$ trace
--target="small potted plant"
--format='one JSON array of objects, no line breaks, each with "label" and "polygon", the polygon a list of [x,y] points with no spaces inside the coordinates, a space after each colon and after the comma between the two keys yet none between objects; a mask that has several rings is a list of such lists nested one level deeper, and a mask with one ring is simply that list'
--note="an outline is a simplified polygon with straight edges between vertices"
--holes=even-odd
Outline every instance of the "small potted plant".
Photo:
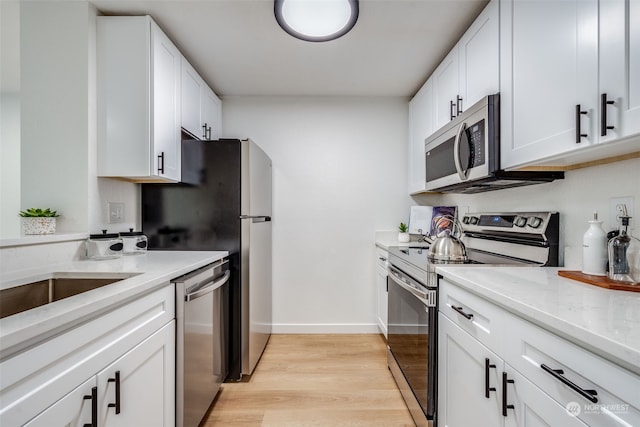
[{"label": "small potted plant", "polygon": [[406,224],[402,222],[401,222],[398,228],[399,230],[398,237],[398,241],[402,243],[406,243],[410,241],[410,235],[408,232],[408,228]]},{"label": "small potted plant", "polygon": [[54,234],[56,227],[56,218],[61,215],[54,211],[48,208],[44,209],[36,208],[30,208],[20,212],[18,216],[22,217],[22,232],[26,235],[33,235]]}]

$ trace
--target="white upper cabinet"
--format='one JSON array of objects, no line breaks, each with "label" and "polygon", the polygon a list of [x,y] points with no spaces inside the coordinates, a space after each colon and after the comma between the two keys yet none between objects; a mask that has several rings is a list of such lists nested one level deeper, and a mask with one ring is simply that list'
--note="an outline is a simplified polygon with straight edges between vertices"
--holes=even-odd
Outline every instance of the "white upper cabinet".
[{"label": "white upper cabinet", "polygon": [[640,133],[640,0],[600,0],[599,35],[599,54],[600,58],[599,69],[599,94],[601,103],[603,93],[609,102],[614,100],[613,104],[606,104],[606,126],[614,129],[606,129],[606,135],[602,137],[603,129],[599,129],[600,141],[607,141]]},{"label": "white upper cabinet", "polygon": [[182,57],[182,99],[181,103],[182,119],[182,128],[189,133],[195,138],[202,140],[209,140],[218,139],[220,135],[221,113],[221,101],[186,59]]},{"label": "white upper cabinet", "polygon": [[98,171],[98,176],[126,178],[135,181],[156,181],[175,182],[180,180],[180,120],[181,54],[159,27],[147,16],[108,17],[100,16],[97,25]]},{"label": "white upper cabinet", "polygon": [[596,151],[585,148],[640,133],[640,8],[638,0],[571,0],[561,1],[501,0],[501,70],[501,167],[511,168],[535,164],[572,164],[572,157],[580,160],[575,162],[595,160],[638,150],[640,146],[637,142],[606,151],[599,147]]},{"label": "white upper cabinet", "polygon": [[181,82],[181,124],[183,129],[199,139],[203,139],[204,132],[201,123],[201,106],[202,102],[201,98],[205,84],[199,75],[184,57],[182,59]]},{"label": "white upper cabinet", "polygon": [[220,138],[221,134],[222,112],[222,108],[220,99],[217,96],[208,86],[205,86],[202,98],[201,111],[204,132],[205,130],[205,140],[216,140]]},{"label": "white upper cabinet", "polygon": [[430,78],[418,92],[409,103],[409,165],[408,187],[409,193],[419,193],[425,191],[426,182],[425,159],[425,138],[429,136],[433,131],[433,111],[434,107],[433,100],[433,82]]},{"label": "white upper cabinet", "polygon": [[434,131],[440,128],[486,95],[497,93],[500,87],[499,74],[500,41],[499,36],[499,5],[498,0],[493,0],[485,8],[450,52],[432,74],[434,98]]}]

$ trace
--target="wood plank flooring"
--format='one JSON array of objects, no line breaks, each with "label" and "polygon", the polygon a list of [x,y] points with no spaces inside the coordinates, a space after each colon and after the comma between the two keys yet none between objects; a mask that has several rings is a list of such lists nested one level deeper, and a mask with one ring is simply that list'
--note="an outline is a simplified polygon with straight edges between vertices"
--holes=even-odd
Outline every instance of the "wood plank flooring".
[{"label": "wood plank flooring", "polygon": [[272,335],[258,366],[251,377],[241,382],[224,384],[208,416],[200,427],[237,426],[249,427],[258,426],[271,427],[368,426],[390,427],[415,426],[387,366],[384,338],[380,335],[315,335]]}]

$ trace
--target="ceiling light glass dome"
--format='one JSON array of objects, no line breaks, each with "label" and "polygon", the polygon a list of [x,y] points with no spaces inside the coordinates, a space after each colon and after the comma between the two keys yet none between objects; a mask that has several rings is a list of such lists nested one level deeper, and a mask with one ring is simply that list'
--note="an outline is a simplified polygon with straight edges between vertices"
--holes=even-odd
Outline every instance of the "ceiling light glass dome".
[{"label": "ceiling light glass dome", "polygon": [[359,12],[358,0],[275,0],[274,9],[276,20],[285,31],[296,38],[307,41],[319,42],[337,39],[351,30],[357,21]]}]

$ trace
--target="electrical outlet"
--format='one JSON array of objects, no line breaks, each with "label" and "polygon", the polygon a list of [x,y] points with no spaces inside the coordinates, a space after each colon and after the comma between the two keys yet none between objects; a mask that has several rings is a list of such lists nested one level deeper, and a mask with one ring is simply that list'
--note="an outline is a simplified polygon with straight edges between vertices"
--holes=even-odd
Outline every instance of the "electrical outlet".
[{"label": "electrical outlet", "polygon": [[111,224],[120,223],[124,222],[124,203],[120,202],[108,202],[108,223]]},{"label": "electrical outlet", "polygon": [[634,217],[634,200],[632,196],[627,196],[623,197],[609,198],[609,229],[617,229],[619,226],[619,218],[622,213],[622,205],[626,205],[627,212],[628,216]]}]

